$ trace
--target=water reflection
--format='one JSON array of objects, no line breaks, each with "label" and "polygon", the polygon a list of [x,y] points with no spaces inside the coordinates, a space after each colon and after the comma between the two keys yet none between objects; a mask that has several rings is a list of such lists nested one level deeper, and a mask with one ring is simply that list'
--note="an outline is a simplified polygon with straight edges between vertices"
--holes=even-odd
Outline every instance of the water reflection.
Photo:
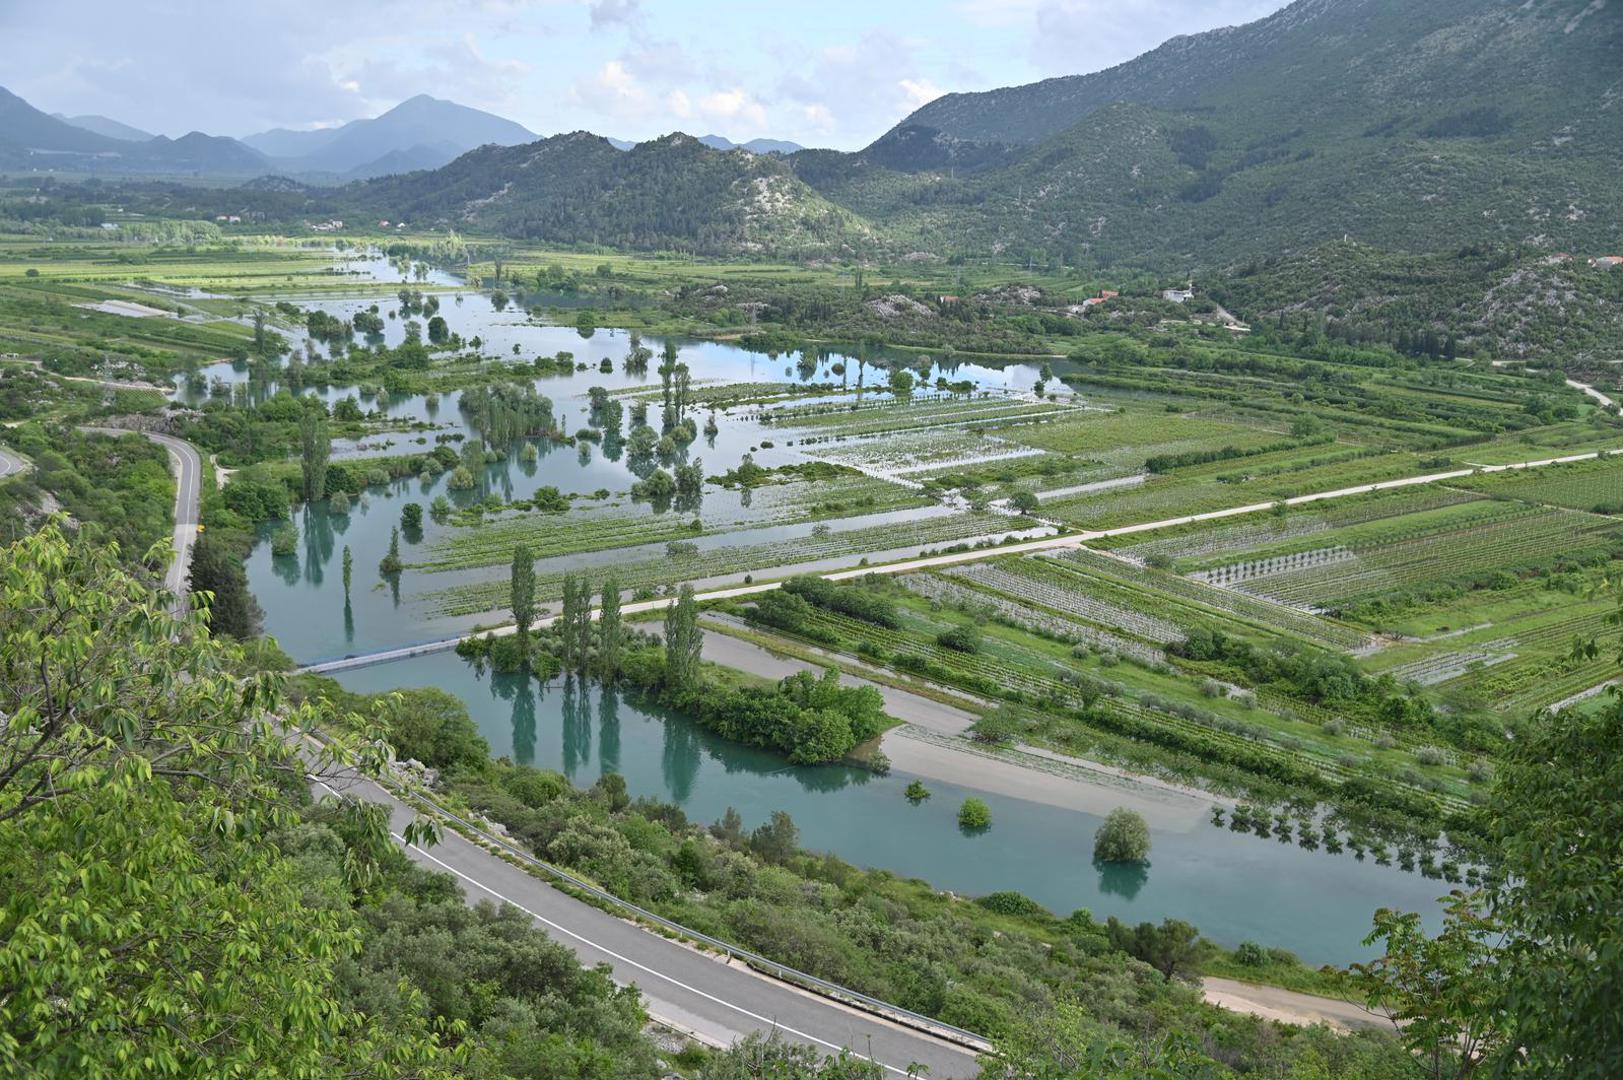
[{"label": "water reflection", "polygon": [[564,772],[573,777],[592,761],[592,748],[590,704],[573,674],[566,674],[561,687],[559,708]]},{"label": "water reflection", "polygon": [[531,765],[535,762],[537,706],[536,682],[527,674],[494,674],[490,678],[492,696],[510,702],[511,759],[520,765]]},{"label": "water reflection", "polygon": [[691,797],[700,762],[698,731],[692,724],[667,722],[663,726],[661,773],[665,787],[671,799],[679,804],[684,803]]},{"label": "water reflection", "polygon": [[1098,887],[1101,894],[1117,895],[1129,901],[1135,899],[1148,880],[1149,864],[1139,863],[1108,863],[1095,860],[1093,865],[1098,872]]},{"label": "water reflection", "polygon": [[296,553],[286,555],[272,555],[272,566],[277,576],[285,583],[290,586],[297,585],[300,580],[300,561]]},{"label": "water reflection", "polygon": [[620,746],[619,691],[612,687],[605,687],[600,691],[598,711],[599,735],[599,755],[603,773],[618,773],[620,769]]}]

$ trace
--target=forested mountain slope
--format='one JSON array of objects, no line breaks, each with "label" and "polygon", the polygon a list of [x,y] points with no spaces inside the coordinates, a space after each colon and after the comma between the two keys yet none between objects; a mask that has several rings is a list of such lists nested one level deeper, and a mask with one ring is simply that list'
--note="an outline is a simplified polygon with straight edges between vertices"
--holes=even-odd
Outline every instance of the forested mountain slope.
[{"label": "forested mountain slope", "polygon": [[1623,11],[1584,0],[1443,0],[1419,5],[1372,0],[1302,0],[1249,26],[1183,37],[1111,70],[978,94],[951,94],[915,112],[871,147],[848,158],[796,155],[801,174],[831,198],[861,210],[909,243],[940,251],[951,248],[1034,252],[1069,260],[1086,254],[1172,266],[1212,264],[1214,250],[1233,255],[1300,249],[1343,234],[1382,246],[1432,250],[1461,242],[1542,242],[1581,249],[1618,245],[1623,183]]},{"label": "forested mountain slope", "polygon": [[375,180],[342,192],[345,199],[389,217],[423,225],[441,224],[480,228],[523,239],[636,248],[662,247],[709,253],[748,251],[803,253],[849,250],[870,240],[871,231],[859,218],[821,198],[775,156],[711,149],[688,135],[675,134],[621,151],[601,137],[578,131],[515,147],[484,146],[437,170]]}]

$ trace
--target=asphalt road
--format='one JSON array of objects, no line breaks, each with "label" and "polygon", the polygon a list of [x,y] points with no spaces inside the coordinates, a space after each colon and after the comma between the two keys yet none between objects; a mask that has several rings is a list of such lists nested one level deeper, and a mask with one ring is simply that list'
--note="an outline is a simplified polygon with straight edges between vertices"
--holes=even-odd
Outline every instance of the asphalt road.
[{"label": "asphalt road", "polygon": [[30,468],[29,463],[15,454],[0,447],[0,480],[22,475]]},{"label": "asphalt road", "polygon": [[412,860],[428,869],[454,876],[469,904],[486,901],[518,907],[554,940],[570,948],[585,966],[608,964],[617,983],[637,986],[651,1017],[715,1045],[728,1045],[751,1032],[776,1030],[781,1036],[831,1054],[844,1048],[880,1063],[889,1075],[902,1076],[913,1062],[928,1066],[931,1080],[955,1080],[979,1075],[974,1051],[750,971],[741,964],[689,948],[569,896],[448,829],[430,850],[405,844],[404,833],[416,813],[375,783],[353,776],[341,781],[315,781],[318,792],[357,798],[388,806],[391,833]]},{"label": "asphalt road", "polygon": [[124,429],[92,427],[82,427],[83,431],[116,436],[140,434],[168,450],[176,480],[176,500],[172,538],[173,557],[165,577],[165,588],[176,595],[176,612],[186,611],[190,560],[198,529],[202,459],[196,448],[179,438],[154,432],[135,432]]}]

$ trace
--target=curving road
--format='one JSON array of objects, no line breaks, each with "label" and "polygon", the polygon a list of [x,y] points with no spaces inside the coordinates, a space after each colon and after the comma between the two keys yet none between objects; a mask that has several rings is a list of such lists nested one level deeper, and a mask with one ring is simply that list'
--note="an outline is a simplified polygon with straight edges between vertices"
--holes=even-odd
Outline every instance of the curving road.
[{"label": "curving road", "polygon": [[16,454],[0,447],[0,481],[22,475],[32,467],[28,461]]},{"label": "curving road", "polygon": [[165,588],[176,596],[176,614],[187,611],[188,573],[198,530],[202,466],[201,455],[194,446],[178,438],[156,432],[86,426],[79,429],[86,432],[116,436],[139,434],[167,449],[176,478],[176,498],[172,539],[173,556],[165,576]]},{"label": "curving road", "polygon": [[[431,850],[408,844],[403,835],[417,813],[378,784],[351,774],[339,779],[314,781],[323,793],[382,804],[388,809],[391,835],[411,859],[427,869],[454,877],[469,904],[485,901],[513,906],[528,915],[549,937],[571,949],[585,966],[608,964],[617,983],[637,986],[651,1017],[713,1045],[728,1046],[750,1032],[775,1030],[783,1037],[831,1055],[845,1048],[881,1064],[889,1076],[905,1076],[913,1063],[926,1065],[933,1080],[966,1080],[979,1074],[976,1051],[754,972],[738,962],[690,948],[570,896],[448,828]],[[523,853],[498,838],[484,834],[482,839],[522,857]]]}]

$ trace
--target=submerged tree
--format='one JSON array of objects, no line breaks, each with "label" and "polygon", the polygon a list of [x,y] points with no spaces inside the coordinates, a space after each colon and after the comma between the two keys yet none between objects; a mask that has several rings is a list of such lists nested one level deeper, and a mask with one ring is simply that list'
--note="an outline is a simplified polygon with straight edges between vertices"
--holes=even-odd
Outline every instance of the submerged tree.
[{"label": "submerged tree", "polygon": [[592,643],[592,588],[590,583],[583,575],[577,586],[577,602],[565,632],[573,637],[574,647],[575,669],[582,677],[587,673]]},{"label": "submerged tree", "polygon": [[353,558],[350,546],[344,545],[342,552],[342,581],[346,606],[350,604],[350,599],[353,568]]},{"label": "submerged tree", "polygon": [[392,577],[401,573],[403,566],[399,550],[399,528],[394,526],[391,530],[391,539],[389,549],[385,557],[380,561],[379,568],[380,574],[385,577]]},{"label": "submerged tree", "polygon": [[1142,815],[1123,806],[1111,811],[1095,836],[1094,859],[1103,862],[1143,863],[1147,858],[1151,843],[1149,828]]}]

